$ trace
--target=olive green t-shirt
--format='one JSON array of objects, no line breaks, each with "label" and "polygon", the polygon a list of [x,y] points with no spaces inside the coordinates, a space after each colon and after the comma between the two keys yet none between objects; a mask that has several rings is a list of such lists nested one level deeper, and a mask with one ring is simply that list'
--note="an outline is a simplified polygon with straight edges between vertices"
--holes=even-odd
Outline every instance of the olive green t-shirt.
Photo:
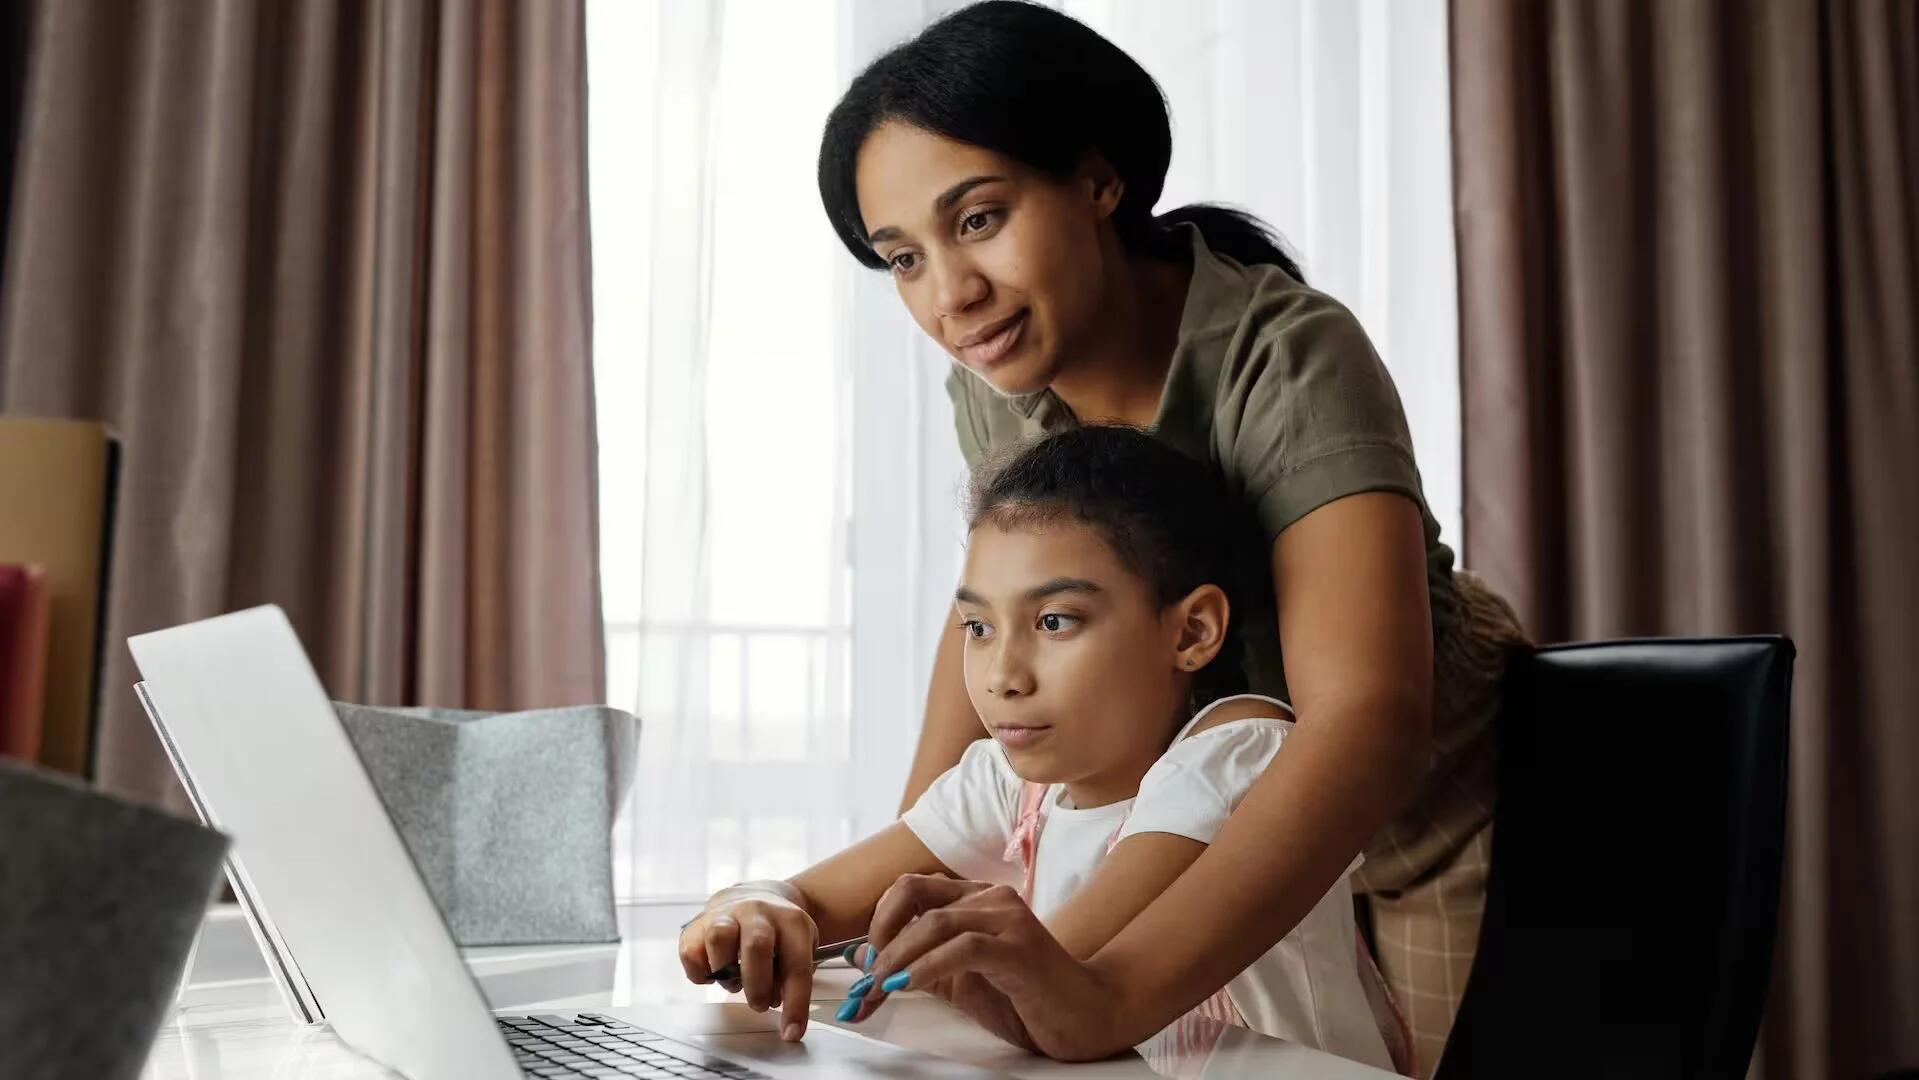
[{"label": "olive green t-shirt", "polygon": [[[1268,583],[1259,595],[1241,598],[1245,669],[1252,690],[1287,699],[1270,582],[1270,544],[1285,527],[1328,502],[1365,491],[1398,491],[1419,505],[1424,527],[1430,588],[1451,589],[1453,557],[1424,498],[1405,414],[1392,381],[1356,318],[1343,305],[1270,265],[1246,266],[1209,250],[1196,227],[1186,225],[1192,241],[1193,272],[1153,428],[1154,434],[1220,471],[1230,491],[1242,499],[1264,533],[1265,547],[1248,551],[1243,580]],[[955,363],[947,379],[961,449],[969,467],[1006,443],[1078,422],[1068,406],[1050,390],[1012,397],[1001,396],[979,377]]]}]

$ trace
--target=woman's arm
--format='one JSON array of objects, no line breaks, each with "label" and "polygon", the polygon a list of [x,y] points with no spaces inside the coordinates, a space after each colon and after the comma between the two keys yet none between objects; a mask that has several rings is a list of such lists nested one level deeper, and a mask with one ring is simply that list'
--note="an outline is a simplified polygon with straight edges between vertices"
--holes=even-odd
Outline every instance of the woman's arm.
[{"label": "woman's arm", "polygon": [[[1103,859],[1090,879],[1045,924],[1070,955],[1086,961],[1097,953],[1200,857],[1207,845],[1190,837],[1166,832],[1143,832],[1126,837]],[[1273,707],[1261,701],[1240,700],[1221,703],[1187,733],[1186,739],[1235,721],[1271,716]]]},{"label": "woman's arm", "polygon": [[1143,833],[1125,838],[1101,864],[1086,883],[1044,923],[1070,955],[1082,960],[1090,960],[1201,856],[1207,845],[1189,838],[1168,833]]},{"label": "woman's arm", "polygon": [[[1044,923],[1070,955],[1082,960],[1090,959],[1195,862],[1208,845],[1190,837],[1168,832],[1145,832],[1127,836],[1101,861],[1091,878]],[[1221,703],[1187,733],[1186,738],[1240,720],[1272,715],[1272,706],[1260,701],[1241,700]]]},{"label": "woman's arm", "polygon": [[963,675],[963,636],[957,628],[960,616],[955,606],[943,618],[930,680],[919,743],[900,807],[902,814],[913,805],[936,778],[957,763],[969,745],[986,733],[966,692]]},{"label": "woman's arm", "polygon": [[1121,988],[1125,1029],[1143,1038],[1235,976],[1294,927],[1377,831],[1414,797],[1430,764],[1433,656],[1430,606],[1421,520],[1417,505],[1399,494],[1369,493],[1342,498],[1310,513],[1280,534],[1272,548],[1272,562],[1286,677],[1298,721],[1289,739],[1209,847],[1188,870],[1096,957],[1093,965]]},{"label": "woman's arm", "polygon": [[[1288,741],[1205,852],[1087,963],[1080,963],[1043,928],[989,891],[961,894],[934,878],[906,879],[890,893],[872,928],[881,953],[873,970],[883,979],[908,970],[911,985],[973,972],[992,984],[1022,1024],[1024,1041],[1057,1058],[1084,1059],[1106,1056],[1142,1041],[1230,980],[1297,925],[1374,834],[1414,796],[1429,764],[1433,657],[1422,528],[1417,504],[1399,494],[1369,493],[1340,498],[1308,514],[1281,533],[1271,550],[1286,671],[1297,719]],[[941,915],[925,932],[882,932],[882,922],[901,928],[918,912]]]}]

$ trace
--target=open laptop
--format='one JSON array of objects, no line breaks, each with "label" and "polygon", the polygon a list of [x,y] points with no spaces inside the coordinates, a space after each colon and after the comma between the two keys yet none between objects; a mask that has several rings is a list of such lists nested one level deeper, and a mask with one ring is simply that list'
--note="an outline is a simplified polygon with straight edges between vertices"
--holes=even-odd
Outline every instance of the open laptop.
[{"label": "open laptop", "polygon": [[687,1009],[607,1009],[600,1012],[493,1016],[283,611],[269,605],[128,639],[143,679],[142,696],[202,815],[234,839],[236,890],[259,911],[287,968],[275,976],[297,990],[296,1010],[323,1014],[348,1045],[415,1080],[612,1076],[716,1078],[858,1076],[974,1077],[1000,1075],[938,1057],[912,1052],[822,1024],[810,1024],[803,1049],[779,1040],[776,1013],[759,1017],[738,1006],[705,1006],[706,1024],[687,1025]]}]

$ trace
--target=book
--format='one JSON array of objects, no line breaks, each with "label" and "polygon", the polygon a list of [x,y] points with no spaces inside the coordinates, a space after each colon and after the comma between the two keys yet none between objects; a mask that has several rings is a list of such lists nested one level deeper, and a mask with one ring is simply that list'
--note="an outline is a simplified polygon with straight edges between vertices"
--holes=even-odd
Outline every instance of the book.
[{"label": "book", "polygon": [[44,712],[44,695],[48,642],[51,620],[51,590],[44,567],[30,564],[0,564],[0,756],[34,762],[40,749]]}]

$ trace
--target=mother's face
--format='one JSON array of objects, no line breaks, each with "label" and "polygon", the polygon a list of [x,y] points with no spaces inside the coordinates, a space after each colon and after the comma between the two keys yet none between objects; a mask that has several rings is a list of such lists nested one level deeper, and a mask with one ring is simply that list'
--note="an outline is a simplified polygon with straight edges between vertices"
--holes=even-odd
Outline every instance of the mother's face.
[{"label": "mother's face", "polygon": [[1121,195],[1118,182],[1092,172],[1062,182],[996,153],[891,121],[868,137],[857,160],[856,181],[860,210],[874,251],[888,262],[900,294],[919,326],[951,355],[1006,395],[1030,393],[1045,388],[1070,360],[1097,320],[1108,271],[1101,230]]}]

